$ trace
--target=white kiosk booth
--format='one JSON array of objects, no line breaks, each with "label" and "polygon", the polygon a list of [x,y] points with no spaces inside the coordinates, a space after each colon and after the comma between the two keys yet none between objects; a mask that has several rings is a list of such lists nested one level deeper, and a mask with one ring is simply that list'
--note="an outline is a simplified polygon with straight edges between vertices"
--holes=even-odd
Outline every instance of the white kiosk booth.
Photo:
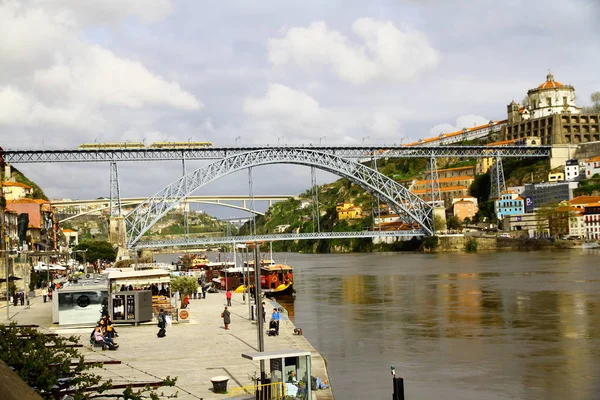
[{"label": "white kiosk booth", "polygon": [[270,385],[264,389],[270,392],[261,394],[261,399],[279,398],[305,400],[312,400],[311,363],[311,357],[309,351],[293,349],[275,351],[243,353],[242,357],[255,361],[264,361],[266,365],[266,372],[270,377]]}]

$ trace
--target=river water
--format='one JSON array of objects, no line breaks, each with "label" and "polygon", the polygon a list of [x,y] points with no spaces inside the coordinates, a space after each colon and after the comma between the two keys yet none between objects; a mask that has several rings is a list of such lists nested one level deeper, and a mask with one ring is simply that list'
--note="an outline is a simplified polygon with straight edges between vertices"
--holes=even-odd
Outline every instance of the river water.
[{"label": "river water", "polygon": [[287,253],[275,255],[275,260],[293,265],[297,295],[294,304],[285,304],[297,325],[312,344],[327,360],[332,387],[337,400],[368,399],[390,399],[392,395],[391,365],[405,379],[406,399],[479,399],[600,399],[600,251],[567,251],[427,254],[413,253],[331,254],[321,255]]}]

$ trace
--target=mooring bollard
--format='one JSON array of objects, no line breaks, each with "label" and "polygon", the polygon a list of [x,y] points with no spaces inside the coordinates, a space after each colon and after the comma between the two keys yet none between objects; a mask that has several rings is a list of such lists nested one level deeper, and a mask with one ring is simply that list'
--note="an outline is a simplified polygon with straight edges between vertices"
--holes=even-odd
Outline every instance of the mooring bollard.
[{"label": "mooring bollard", "polygon": [[395,366],[391,366],[391,373],[393,377],[393,395],[392,399],[395,400],[405,400],[404,389],[403,378],[399,377],[396,377],[395,370]]}]

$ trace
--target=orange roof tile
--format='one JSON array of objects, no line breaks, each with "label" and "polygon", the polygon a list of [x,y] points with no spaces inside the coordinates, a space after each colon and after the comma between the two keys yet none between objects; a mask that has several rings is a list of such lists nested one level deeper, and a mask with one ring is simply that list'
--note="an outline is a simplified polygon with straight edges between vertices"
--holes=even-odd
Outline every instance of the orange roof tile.
[{"label": "orange roof tile", "polygon": [[[465,186],[452,186],[448,187],[440,188],[440,192],[454,191],[461,190],[467,190],[469,189]],[[416,190],[412,190],[411,192],[415,194],[424,194],[429,193],[432,191],[429,189],[420,189]]]},{"label": "orange roof tile", "polygon": [[[453,182],[467,180],[474,180],[474,176],[470,176],[465,176],[451,177],[445,178],[441,178],[437,180],[438,183],[449,182]],[[420,185],[427,184],[431,182],[431,180],[418,180],[415,185]]]},{"label": "orange roof tile", "polygon": [[74,233],[75,231],[71,229],[66,228],[61,230],[63,231],[61,232],[68,233]]},{"label": "orange roof tile", "polygon": [[473,166],[467,166],[463,167],[459,167],[442,169],[438,169],[438,173],[440,173],[446,171],[453,171],[471,169],[475,169],[475,167]]},{"label": "orange roof tile", "polygon": [[49,204],[51,203],[47,200],[41,199],[34,199],[35,202],[39,204]]},{"label": "orange roof tile", "polygon": [[600,156],[596,156],[591,158],[587,160],[585,161],[587,162],[596,162],[600,161]]},{"label": "orange roof tile", "polygon": [[29,186],[19,182],[5,181],[3,181],[2,184],[4,186],[11,187],[21,187],[23,188],[29,189],[33,188]]},{"label": "orange roof tile", "polygon": [[549,73],[545,82],[544,82],[538,86],[538,89],[550,89],[563,87],[564,85],[554,80],[554,76],[550,73]]},{"label": "orange roof tile", "polygon": [[511,140],[499,141],[486,144],[484,145],[487,146],[499,146],[511,144],[515,142],[516,142],[517,139],[513,139]]},{"label": "orange roof tile", "polygon": [[7,204],[26,203],[37,203],[34,199],[22,198],[21,199],[11,200],[7,200]]},{"label": "orange roof tile", "polygon": [[569,201],[570,205],[583,205],[598,202],[600,202],[600,196],[578,196]]}]

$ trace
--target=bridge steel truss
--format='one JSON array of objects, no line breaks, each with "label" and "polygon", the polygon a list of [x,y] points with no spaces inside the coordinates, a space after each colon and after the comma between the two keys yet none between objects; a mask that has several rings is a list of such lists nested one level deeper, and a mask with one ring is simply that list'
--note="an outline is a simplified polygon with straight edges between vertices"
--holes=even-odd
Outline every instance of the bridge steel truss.
[{"label": "bridge steel truss", "polygon": [[172,240],[142,241],[137,242],[134,247],[136,249],[171,247],[178,246],[198,246],[220,244],[243,243],[299,240],[316,239],[360,238],[389,237],[406,237],[423,236],[423,230],[409,230],[405,231],[369,231],[347,232],[324,232],[302,233],[271,234],[263,235],[255,235],[228,237],[227,236],[219,237],[188,238]]},{"label": "bridge steel truss", "polygon": [[156,149],[152,148],[134,149],[73,150],[0,150],[0,157],[6,162],[14,164],[21,163],[50,163],[95,162],[146,161],[201,160],[214,160],[221,159],[238,154],[264,150],[287,151],[297,151],[302,152],[308,150],[349,159],[380,158],[415,158],[448,157],[482,158],[495,157],[510,158],[533,157],[550,157],[551,146],[509,146],[501,147],[477,146],[384,146],[259,146],[196,148],[182,149]]},{"label": "bridge steel truss", "polygon": [[431,206],[397,182],[362,164],[337,156],[306,148],[278,147],[236,154],[204,166],[182,177],[148,199],[125,216],[128,247],[134,247],[148,229],[168,212],[197,189],[219,178],[237,171],[262,165],[284,163],[312,166],[346,178],[365,189],[384,202],[396,213],[407,218],[407,222],[419,224],[421,235],[434,235],[433,211]]}]

